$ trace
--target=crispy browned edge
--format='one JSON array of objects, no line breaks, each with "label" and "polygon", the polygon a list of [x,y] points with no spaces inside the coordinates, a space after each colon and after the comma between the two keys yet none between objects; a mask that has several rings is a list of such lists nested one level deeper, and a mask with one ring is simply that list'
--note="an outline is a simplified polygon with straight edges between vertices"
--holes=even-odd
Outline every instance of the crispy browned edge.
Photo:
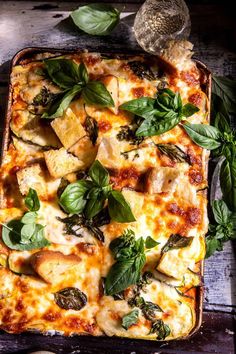
[{"label": "crispy browned edge", "polygon": [[[13,67],[19,64],[23,60],[32,56],[38,53],[55,53],[55,55],[70,54],[84,52],[84,50],[77,48],[71,49],[69,50],[65,49],[61,49],[38,47],[28,47],[23,49],[16,53],[11,62],[10,70],[10,74],[11,74]],[[8,100],[6,112],[4,128],[1,155],[1,165],[2,165],[6,151],[7,151],[10,139],[10,122],[11,116],[12,94],[12,90],[11,81],[9,78],[9,83]],[[196,300],[195,304],[196,318],[196,322],[194,327],[191,331],[187,336],[178,338],[177,340],[189,339],[191,337],[198,331],[202,323],[203,303],[203,286],[201,286],[196,288]],[[211,83],[211,73],[209,69],[201,61],[195,60],[197,66],[202,73],[206,79],[206,83],[202,87],[208,98],[208,110],[207,121],[210,122]],[[125,53],[111,52],[109,53],[102,51],[101,54],[106,55],[110,55],[117,56],[121,59],[128,56],[133,57],[131,56],[140,55],[146,57],[151,57],[151,55],[141,52]],[[203,259],[200,263],[200,275],[203,279],[204,269],[204,263]],[[167,68],[168,64],[164,62],[161,58],[158,58],[158,61],[163,64],[163,67]],[[208,162],[205,167],[206,176],[208,172]],[[208,193],[204,191],[205,195]]]}]

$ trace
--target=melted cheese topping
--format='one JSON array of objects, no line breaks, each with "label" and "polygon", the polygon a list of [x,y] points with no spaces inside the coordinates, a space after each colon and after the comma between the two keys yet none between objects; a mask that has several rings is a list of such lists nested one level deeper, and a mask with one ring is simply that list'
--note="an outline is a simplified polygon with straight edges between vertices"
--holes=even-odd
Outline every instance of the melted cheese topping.
[{"label": "melted cheese topping", "polygon": [[[9,332],[16,333],[33,329],[51,333],[104,335],[134,338],[156,339],[156,334],[150,334],[151,322],[144,317],[139,308],[139,321],[126,330],[121,325],[122,317],[132,310],[126,299],[118,300],[104,295],[101,289],[102,277],[106,277],[114,261],[109,248],[110,242],[121,235],[125,229],[132,228],[137,238],[150,236],[159,243],[146,254],[147,261],[142,271],[152,271],[154,279],[141,294],[144,299],[160,306],[164,312],[156,312],[156,319],[162,319],[171,329],[167,340],[187,336],[196,324],[196,290],[192,288],[200,285],[198,262],[205,257],[204,237],[207,227],[206,198],[198,191],[206,185],[206,170],[207,152],[193,143],[181,127],[177,126],[164,134],[147,139],[140,145],[138,151],[129,152],[128,158],[124,153],[134,148],[129,141],[121,141],[116,137],[122,127],[132,122],[132,114],[118,109],[119,105],[130,100],[144,96],[155,97],[161,78],[151,81],[137,76],[131,69],[129,61],[145,61],[141,56],[128,59],[104,59],[98,54],[83,53],[66,56],[78,63],[84,62],[91,78],[103,81],[111,93],[115,102],[115,108],[109,109],[84,104],[82,98],[75,99],[61,117],[57,118],[51,124],[45,124],[34,112],[34,99],[44,87],[54,94],[60,90],[40,73],[43,67],[42,56],[14,67],[11,77],[13,90],[12,116],[10,125],[13,133],[11,145],[5,155],[1,171],[1,202],[0,219],[2,223],[22,216],[25,211],[23,194],[32,186],[39,194],[41,206],[37,221],[45,226],[45,236],[51,243],[46,249],[68,255],[76,255],[80,261],[72,267],[52,285],[43,281],[32,268],[31,257],[38,250],[26,251],[14,251],[1,244],[0,255],[8,258],[8,267],[0,266],[0,327]],[[105,237],[104,244],[95,239],[87,229],[81,228],[79,237],[66,233],[64,225],[58,218],[66,218],[65,214],[58,205],[57,194],[60,178],[53,178],[48,172],[56,166],[64,166],[71,161],[56,161],[57,149],[61,149],[80,162],[79,166],[89,167],[96,158],[109,170],[113,188],[121,190],[136,218],[135,222],[122,224],[113,221],[101,227]],[[176,66],[179,71],[175,76],[165,73],[164,79],[172,90],[180,92],[183,103],[191,102],[199,107],[199,111],[189,118],[190,122],[207,124],[208,100],[201,88],[197,66],[188,58],[177,57]],[[77,287],[87,295],[88,303],[79,311],[62,309],[55,302],[54,293],[66,287]],[[153,142],[176,144],[189,155],[191,164],[175,162],[155,149]],[[174,249],[162,254],[162,249],[171,235],[177,233],[186,237],[193,236],[193,242],[186,248]],[[98,137],[95,147],[91,143],[84,128],[86,115],[96,120],[98,127]],[[77,180],[74,172],[65,177],[71,182]],[[54,159],[44,159],[53,153]],[[44,153],[45,149],[50,150],[50,154]],[[37,183],[30,185],[36,177]]]}]

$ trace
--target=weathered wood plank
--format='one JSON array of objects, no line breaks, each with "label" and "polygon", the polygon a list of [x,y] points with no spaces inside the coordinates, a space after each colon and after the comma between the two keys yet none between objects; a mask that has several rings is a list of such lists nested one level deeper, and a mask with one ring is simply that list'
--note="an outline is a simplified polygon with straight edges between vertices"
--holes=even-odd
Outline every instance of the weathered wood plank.
[{"label": "weathered wood plank", "polygon": [[90,337],[72,337],[52,336],[54,337],[47,336],[43,337],[40,335],[30,333],[18,335],[0,334],[0,354],[9,354],[15,352],[24,354],[29,351],[38,350],[50,350],[57,353],[68,354],[91,354],[95,352],[102,354],[155,354],[168,354],[172,353],[181,354],[188,354],[186,353],[198,354],[203,353],[208,354],[212,353],[219,354],[234,354],[234,320],[232,315],[227,314],[205,313],[203,319],[203,324],[199,332],[191,339],[183,341],[178,341],[166,343],[150,342],[139,340],[131,340],[114,338],[108,338],[100,337],[99,339]]}]

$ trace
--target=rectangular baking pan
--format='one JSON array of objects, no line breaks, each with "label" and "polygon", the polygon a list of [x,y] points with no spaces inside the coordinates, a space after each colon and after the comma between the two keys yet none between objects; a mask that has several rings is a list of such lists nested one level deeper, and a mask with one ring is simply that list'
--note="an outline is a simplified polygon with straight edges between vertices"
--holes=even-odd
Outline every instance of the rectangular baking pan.
[{"label": "rectangular baking pan", "polygon": [[[203,301],[203,286],[196,287],[196,322],[194,327],[191,331],[188,336],[170,341],[151,341],[140,339],[130,339],[119,337],[92,337],[87,335],[75,336],[70,338],[61,336],[67,343],[79,343],[90,347],[92,343],[93,343],[97,349],[102,343],[102,348],[121,348],[121,350],[127,349],[129,347],[128,343],[131,345],[130,350],[140,348],[141,343],[148,345],[149,349],[157,349],[162,347],[164,343],[168,343],[178,341],[190,339],[199,329],[202,323]],[[63,49],[36,47],[27,47],[16,53],[11,62],[10,71],[10,75],[14,66],[22,64],[23,61],[33,58],[36,54],[45,53],[55,54],[55,56],[84,52],[84,50],[79,48],[69,49],[71,50]],[[7,152],[10,141],[10,126],[13,89],[11,85],[11,80],[9,80],[9,84],[8,99],[5,120],[2,145],[1,158],[1,164],[3,163],[5,154]],[[197,66],[201,73],[201,88],[208,98],[208,113],[207,120],[210,121],[211,79],[211,73],[205,64],[195,59]],[[121,53],[113,51],[108,53],[103,51],[100,54],[112,57],[126,58],[138,55],[145,57],[153,57],[145,52],[131,52],[129,51]],[[166,70],[170,70],[168,63],[164,62],[161,58],[157,58],[160,65]],[[199,272],[202,279],[203,279],[204,267],[204,263],[202,260],[199,265]],[[18,336],[24,337],[28,335],[30,337],[35,336],[28,332],[24,334],[18,334]],[[205,167],[206,176],[208,172],[208,162]],[[42,339],[46,337],[42,334],[38,334]],[[13,334],[6,334],[9,336],[16,336]],[[207,195],[205,190],[201,192]],[[55,343],[58,336],[55,335]],[[60,342],[64,340],[60,338]],[[100,349],[98,353],[102,353]]]}]

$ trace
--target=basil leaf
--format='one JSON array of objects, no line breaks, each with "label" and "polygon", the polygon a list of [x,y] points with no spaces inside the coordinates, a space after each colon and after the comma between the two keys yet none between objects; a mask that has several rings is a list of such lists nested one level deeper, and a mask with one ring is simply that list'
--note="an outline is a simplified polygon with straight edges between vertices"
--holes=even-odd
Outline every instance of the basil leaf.
[{"label": "basil leaf", "polygon": [[105,200],[104,196],[103,196],[100,191],[95,197],[88,200],[86,204],[85,210],[84,212],[87,219],[91,219],[96,215],[102,210],[104,206]]},{"label": "basil leaf", "polygon": [[229,123],[226,118],[222,113],[218,112],[216,116],[214,124],[215,126],[220,132],[225,133],[231,134],[232,132],[232,130]]},{"label": "basil leaf", "polygon": [[213,255],[216,251],[220,251],[222,248],[220,240],[216,239],[217,238],[206,237],[205,241],[206,243],[206,253],[205,258],[208,258]]},{"label": "basil leaf", "polygon": [[164,320],[159,319],[152,323],[152,327],[151,328],[150,333],[156,333],[157,335],[157,340],[163,340],[170,335],[171,331],[169,326],[162,321]]},{"label": "basil leaf", "polygon": [[190,246],[193,240],[193,237],[188,237],[182,236],[178,234],[172,234],[169,238],[165,245],[164,245],[162,249],[162,253],[164,253],[174,249],[184,248]]},{"label": "basil leaf", "polygon": [[94,104],[103,107],[114,107],[114,102],[112,97],[107,89],[103,83],[99,81],[91,81],[87,83],[87,85],[83,88],[82,95],[82,96],[86,103],[90,104]]},{"label": "basil leaf", "polygon": [[180,122],[181,118],[176,115],[178,114],[170,112],[167,112],[163,118],[159,120],[151,118],[144,121],[137,130],[136,132],[136,136],[150,136],[159,135],[164,133],[172,129]]},{"label": "basil leaf", "polygon": [[109,246],[109,247],[112,252],[115,259],[119,259],[121,255],[124,255],[124,253],[122,253],[122,251],[128,249],[130,252],[130,257],[134,256],[133,255],[133,249],[135,246],[135,234],[133,230],[129,229],[128,229],[123,232],[122,236],[119,237],[112,240]]},{"label": "basil leaf", "polygon": [[126,201],[124,197],[121,192],[113,190],[112,190],[108,196],[108,208],[111,219],[121,223],[130,222],[132,222],[136,220],[133,214],[130,206]]},{"label": "basil leaf", "polygon": [[235,113],[236,111],[236,81],[225,77],[215,76],[213,76],[212,85],[212,89],[213,93],[221,97],[225,104],[226,108],[229,113]]},{"label": "basil leaf", "polygon": [[195,113],[199,111],[199,108],[194,105],[190,103],[188,103],[184,105],[182,109],[182,115],[186,118],[187,118],[191,116]]},{"label": "basil leaf", "polygon": [[224,160],[221,166],[220,175],[220,184],[223,195],[224,200],[232,211],[235,212],[236,210],[236,156],[235,154],[233,158],[228,161],[227,159]]},{"label": "basil leaf", "polygon": [[191,164],[190,158],[188,154],[187,154],[181,149],[176,145],[167,143],[168,144],[156,144],[156,146],[161,153],[169,157],[172,161],[179,162],[186,162],[189,164]]},{"label": "basil leaf", "polygon": [[57,85],[63,89],[71,89],[74,85],[79,84],[86,84],[88,81],[88,75],[87,70],[84,64],[79,64],[81,65],[76,64],[73,60],[65,59],[48,59],[44,61],[46,68],[48,74],[53,82]]},{"label": "basil leaf", "polygon": [[139,311],[140,310],[136,309],[132,311],[131,312],[124,316],[123,315],[122,322],[122,327],[127,330],[129,330],[127,329],[138,322],[139,312]]},{"label": "basil leaf", "polygon": [[21,238],[20,243],[25,244],[29,244],[31,242],[31,238],[32,238],[36,231],[36,225],[35,223],[31,224],[33,223],[29,224],[24,224],[21,229]]},{"label": "basil leaf", "polygon": [[191,139],[198,145],[209,150],[212,150],[217,148],[221,145],[220,138],[220,133],[218,129],[212,126],[207,125],[203,124],[191,124],[187,122],[186,123],[182,125],[182,126]]},{"label": "basil leaf", "polygon": [[119,106],[119,109],[125,110],[141,117],[146,119],[147,118],[153,117],[153,116],[156,111],[155,107],[154,109],[155,99],[153,98],[147,97],[143,97],[141,98],[132,100],[122,104],[122,105]]},{"label": "basil leaf", "polygon": [[104,187],[108,185],[109,183],[109,174],[108,172],[98,160],[96,160],[92,165],[90,168],[88,173],[94,183],[95,183],[100,187]]},{"label": "basil leaf", "polygon": [[62,116],[64,112],[68,107],[71,102],[75,97],[77,95],[81,92],[82,88],[83,87],[79,85],[75,85],[72,89],[68,90],[67,90],[63,93],[59,94],[58,97],[52,104],[47,111],[42,114],[41,118],[47,118],[51,119]]},{"label": "basil leaf", "polygon": [[105,295],[113,295],[120,292],[124,290],[130,286],[135,284],[139,281],[141,272],[146,260],[145,254],[141,254],[136,257],[129,259],[125,261],[118,261],[111,267],[109,272],[105,281]]},{"label": "basil leaf", "polygon": [[163,311],[160,306],[151,302],[147,301],[145,301],[142,297],[143,301],[141,302],[141,306],[138,307],[140,307],[145,318],[151,321],[155,320],[156,318],[156,312],[163,312]]},{"label": "basil leaf", "polygon": [[21,217],[21,222],[24,224],[30,224],[35,223],[37,215],[37,213],[35,212],[27,212],[27,214],[26,212],[22,218]]},{"label": "basil leaf", "polygon": [[92,182],[83,180],[80,180],[67,186],[63,192],[60,197],[59,202],[63,209],[68,213],[74,214],[81,213],[83,210],[86,204],[86,200],[85,195],[88,190],[93,186]]},{"label": "basil leaf", "polygon": [[[6,246],[10,248],[10,249],[21,250],[29,250],[41,248],[50,245],[49,241],[44,237],[44,226],[37,224],[35,225],[34,230],[33,229],[32,224],[26,225],[25,225],[19,220],[12,220],[6,224],[3,224],[2,235],[2,239]],[[22,243],[21,242],[22,235],[21,233],[24,226],[30,226],[32,227],[31,231],[33,231],[30,237],[31,237],[30,242],[26,244]],[[23,236],[25,235],[27,234],[23,234]]]},{"label": "basil leaf", "polygon": [[77,288],[73,287],[69,287],[61,290],[55,293],[54,294],[54,298],[57,305],[61,308],[67,310],[74,310],[78,311],[82,309],[86,304],[87,302],[87,295]]},{"label": "basil leaf", "polygon": [[30,188],[27,195],[25,199],[25,204],[28,209],[33,212],[34,211],[38,211],[40,208],[40,204],[38,196],[36,190]]},{"label": "basil leaf", "polygon": [[88,4],[90,5],[82,6],[76,10],[72,12],[71,16],[76,26],[85,32],[92,35],[109,35],[118,23],[119,21],[120,12],[116,9],[110,5],[106,4]]},{"label": "basil leaf", "polygon": [[93,145],[95,145],[98,137],[98,124],[96,120],[95,119],[88,116],[87,116],[85,120],[85,129]]},{"label": "basil leaf", "polygon": [[226,204],[223,200],[214,200],[212,203],[212,208],[215,220],[218,224],[226,224],[229,222],[230,222],[231,213]]},{"label": "basil leaf", "polygon": [[160,243],[156,241],[150,236],[148,236],[145,241],[145,246],[148,250],[149,249],[156,247],[159,243],[160,245]]}]

